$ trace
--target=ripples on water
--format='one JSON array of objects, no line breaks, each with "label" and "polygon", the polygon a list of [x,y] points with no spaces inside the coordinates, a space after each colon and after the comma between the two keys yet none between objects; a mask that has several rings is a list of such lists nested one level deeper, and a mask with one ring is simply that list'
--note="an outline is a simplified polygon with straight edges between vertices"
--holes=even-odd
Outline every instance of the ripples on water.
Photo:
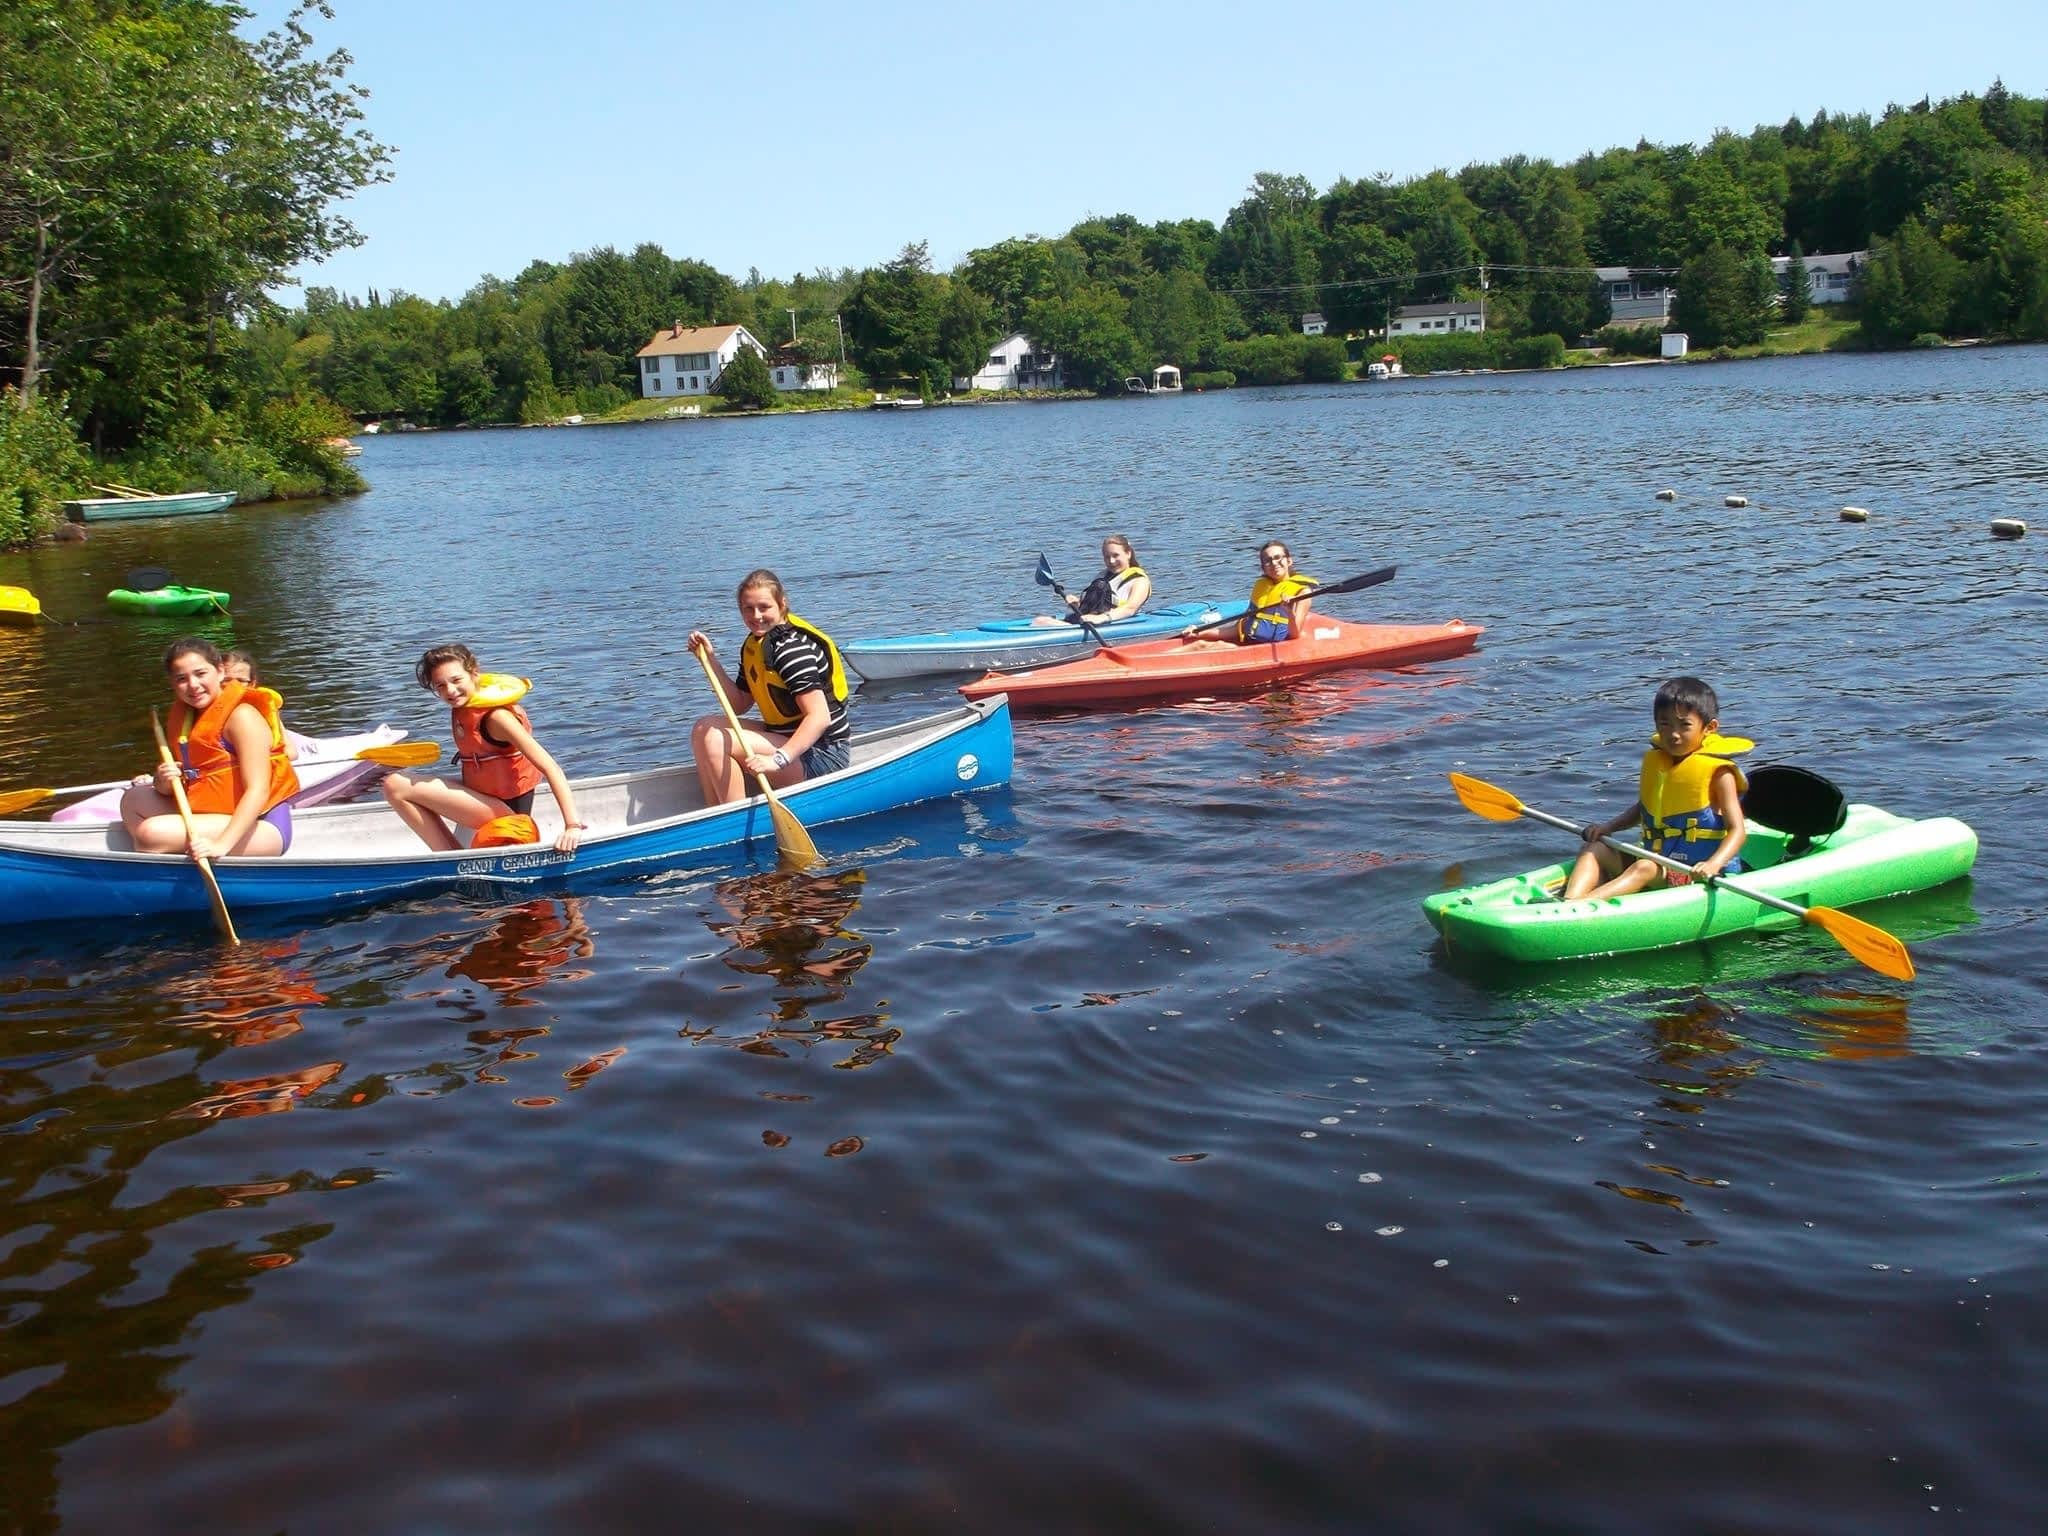
[{"label": "ripples on water", "polygon": [[[1689,1529],[2026,1528],[2041,1504],[2040,935],[2048,888],[2015,825],[2040,798],[2039,541],[1991,542],[1990,516],[2039,516],[2048,353],[2015,348],[882,416],[372,439],[367,498],[111,532],[0,563],[78,627],[1,636],[0,749],[10,785],[113,777],[140,763],[166,624],[100,622],[99,593],[144,562],[236,593],[230,635],[259,649],[302,730],[443,726],[409,669],[424,644],[452,636],[525,673],[542,738],[580,771],[675,761],[702,696],[682,640],[695,621],[737,638],[729,588],[755,562],[779,568],[803,613],[848,638],[1029,606],[1035,551],[1083,581],[1101,530],[1129,532],[1165,595],[1233,595],[1271,533],[1332,578],[1397,559],[1402,578],[1332,612],[1487,624],[1482,651],[1445,667],[1322,679],[1263,698],[1020,725],[1015,788],[821,832],[823,872],[716,863],[572,891],[455,891],[366,911],[249,917],[232,956],[191,925],[127,932],[0,929],[0,1529],[393,1528],[1357,1529],[1639,1529],[1650,1510]],[[1421,895],[1554,857],[1555,836],[1462,813],[1441,775],[1476,772],[1561,815],[1610,811],[1628,794],[1656,680],[1685,669],[1720,686],[1727,727],[1834,774],[1856,799],[1966,817],[1986,840],[1974,880],[1867,912],[1916,947],[1919,982],[1884,982],[1810,932],[1524,975],[1470,968],[1432,945]],[[910,689],[859,701],[871,721],[926,712],[946,696]]]}]

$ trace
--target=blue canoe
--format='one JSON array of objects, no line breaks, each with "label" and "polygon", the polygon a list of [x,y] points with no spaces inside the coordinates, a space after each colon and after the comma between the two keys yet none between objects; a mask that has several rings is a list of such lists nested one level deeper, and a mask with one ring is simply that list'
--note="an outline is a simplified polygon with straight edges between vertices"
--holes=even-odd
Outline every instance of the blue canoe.
[{"label": "blue canoe", "polygon": [[[571,781],[579,812],[590,825],[576,853],[565,856],[551,847],[561,823],[551,795],[541,793],[533,810],[543,838],[540,844],[442,853],[425,848],[382,802],[314,808],[294,815],[294,845],[283,857],[223,858],[214,867],[229,910],[371,901],[393,893],[455,882],[492,882],[514,887],[624,869],[658,867],[702,852],[756,842],[772,849],[774,831],[766,800],[756,797],[706,809],[693,764],[686,765]],[[0,821],[0,923],[205,913],[211,905],[202,877],[186,856],[136,854],[119,824]],[[781,792],[780,799],[809,828],[1008,782],[1012,765],[1011,722],[1006,700],[999,699],[853,735],[849,768]]]},{"label": "blue canoe", "polygon": [[[856,641],[841,647],[843,657],[863,678],[878,682],[940,673],[1002,671],[1047,665],[1094,654],[1097,644],[1076,624],[1041,625],[1028,618],[994,621],[954,631]],[[1191,625],[1240,615],[1247,605],[1242,602],[1220,605],[1197,602],[1183,602],[1096,627],[1110,644],[1171,636]]]}]

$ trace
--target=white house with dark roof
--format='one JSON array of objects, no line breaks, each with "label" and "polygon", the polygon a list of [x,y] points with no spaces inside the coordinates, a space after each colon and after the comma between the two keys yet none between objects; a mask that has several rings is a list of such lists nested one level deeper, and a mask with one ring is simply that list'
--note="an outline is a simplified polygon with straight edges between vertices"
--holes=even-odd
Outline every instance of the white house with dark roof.
[{"label": "white house with dark roof", "polygon": [[[1811,302],[1815,304],[1842,303],[1853,297],[1859,274],[1868,257],[1867,250],[1846,253],[1805,255],[1802,259],[1806,268]],[[1791,263],[1790,256],[1771,257],[1772,273],[1781,286]]]},{"label": "white house with dark roof", "polygon": [[638,352],[641,398],[658,398],[707,394],[742,346],[750,347],[765,360],[768,350],[741,325],[686,327],[679,322],[661,331]]},{"label": "white house with dark roof", "polygon": [[1388,333],[1390,337],[1439,335],[1480,332],[1485,329],[1483,306],[1474,300],[1402,306],[1393,313]]},{"label": "white house with dark roof", "polygon": [[1012,333],[991,348],[984,364],[970,379],[955,379],[955,387],[991,391],[1012,390],[1027,391],[1064,388],[1064,371],[1057,356],[1037,346],[1022,332]]},{"label": "white house with dark roof", "polygon": [[799,359],[795,348],[786,344],[777,348],[768,360],[771,380],[777,389],[784,392],[827,391],[837,386],[839,373],[838,364],[828,361],[807,363]]},{"label": "white house with dark roof", "polygon": [[1304,336],[1321,336],[1327,333],[1327,319],[1321,312],[1311,311],[1303,314],[1301,318],[1301,331]]}]

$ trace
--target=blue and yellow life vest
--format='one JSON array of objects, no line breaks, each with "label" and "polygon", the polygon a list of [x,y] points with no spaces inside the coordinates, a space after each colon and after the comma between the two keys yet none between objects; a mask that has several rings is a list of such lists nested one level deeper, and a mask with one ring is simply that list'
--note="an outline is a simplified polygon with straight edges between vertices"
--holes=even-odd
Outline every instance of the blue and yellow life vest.
[{"label": "blue and yellow life vest", "polygon": [[1300,574],[1291,574],[1276,580],[1262,575],[1253,584],[1248,612],[1239,622],[1238,635],[1241,643],[1274,642],[1291,638],[1289,603],[1316,585],[1314,579]]},{"label": "blue and yellow life vest", "polygon": [[[742,645],[739,677],[754,701],[766,726],[783,732],[792,729],[801,721],[801,709],[783,677],[766,664],[762,636],[750,635]],[[830,672],[828,703],[841,713],[849,697],[844,661],[829,635],[789,612],[782,621],[819,641],[829,658]]]},{"label": "blue and yellow life vest", "polygon": [[1716,772],[1725,767],[1735,772],[1738,792],[1747,789],[1747,779],[1730,757],[1716,755],[1711,749],[1725,751],[1745,750],[1748,744],[1715,734],[1707,737],[1701,748],[1683,759],[1674,759],[1656,746],[1644,755],[1639,776],[1639,799],[1643,812],[1640,840],[1645,848],[1690,866],[1709,859],[1728,834],[1728,828],[1712,804],[1711,785]]}]

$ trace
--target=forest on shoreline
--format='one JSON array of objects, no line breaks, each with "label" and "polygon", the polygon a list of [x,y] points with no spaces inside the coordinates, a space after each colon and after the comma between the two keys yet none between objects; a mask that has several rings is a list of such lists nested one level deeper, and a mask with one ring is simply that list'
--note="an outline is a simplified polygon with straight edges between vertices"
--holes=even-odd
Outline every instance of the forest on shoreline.
[{"label": "forest on shoreline", "polygon": [[[791,277],[731,276],[650,243],[533,262],[509,280],[487,275],[456,301],[309,287],[297,308],[268,297],[297,264],[361,242],[335,206],[391,174],[344,51],[316,52],[311,0],[261,40],[236,34],[234,7],[200,0],[19,0],[0,17],[0,377],[15,380],[0,397],[0,544],[31,535],[92,481],[240,490],[249,499],[360,488],[332,440],[369,418],[439,425],[550,421],[617,410],[638,397],[636,353],[662,326],[738,323],[804,361],[847,362],[849,385],[939,393],[1016,330],[1061,358],[1070,386],[1101,390],[1168,360],[1208,386],[1346,378],[1345,336],[1369,335],[1400,304],[1486,296],[1488,327],[1452,365],[1543,365],[1608,324],[1602,265],[1675,279],[1678,328],[1703,347],[1744,345],[1801,316],[1805,284],[1774,279],[1769,257],[1866,250],[1853,309],[1863,346],[1900,346],[1947,337],[2048,338],[2048,103],[1993,84],[1982,94],[1716,134],[1702,146],[1636,144],[1557,163],[1519,156],[1398,181],[1382,174],[1318,189],[1303,177],[1262,172],[1222,221],[1089,217],[1059,235],[998,240],[941,272],[914,238],[888,263]],[[1329,336],[1300,334],[1309,310],[1327,318]]]}]

